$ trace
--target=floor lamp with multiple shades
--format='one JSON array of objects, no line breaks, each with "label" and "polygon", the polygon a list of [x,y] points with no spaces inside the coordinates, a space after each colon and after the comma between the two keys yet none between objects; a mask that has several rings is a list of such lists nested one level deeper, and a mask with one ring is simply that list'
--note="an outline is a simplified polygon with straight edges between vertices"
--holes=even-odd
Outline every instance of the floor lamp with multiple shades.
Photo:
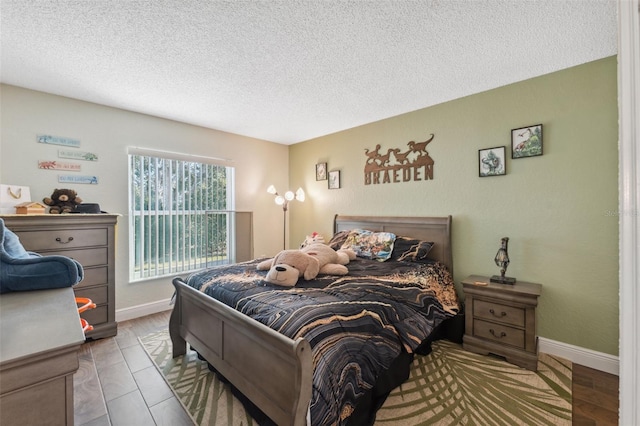
[{"label": "floor lamp with multiple shades", "polygon": [[297,189],[295,193],[291,191],[287,191],[283,196],[279,195],[274,185],[270,185],[266,191],[271,194],[276,196],[274,201],[277,205],[281,205],[283,209],[283,250],[286,249],[286,219],[289,201],[296,200],[302,202],[305,200],[305,192],[301,187]]}]

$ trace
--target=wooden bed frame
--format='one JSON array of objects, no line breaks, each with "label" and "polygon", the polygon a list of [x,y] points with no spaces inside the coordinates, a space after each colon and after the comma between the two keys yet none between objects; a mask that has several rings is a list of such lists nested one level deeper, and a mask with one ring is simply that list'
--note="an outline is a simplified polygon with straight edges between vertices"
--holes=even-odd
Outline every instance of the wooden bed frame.
[{"label": "wooden bed frame", "polygon": [[[278,425],[307,425],[307,414],[312,391],[312,356],[310,344],[304,339],[293,340],[185,284],[181,278],[174,278],[173,283],[176,290],[175,303],[170,319],[169,329],[173,347],[173,358],[185,354],[187,342],[242,393]],[[407,236],[436,243],[428,257],[442,262],[453,272],[451,241],[451,217],[390,217],[344,216],[336,215],[334,221],[334,232],[356,228],[395,233],[399,236]]]}]

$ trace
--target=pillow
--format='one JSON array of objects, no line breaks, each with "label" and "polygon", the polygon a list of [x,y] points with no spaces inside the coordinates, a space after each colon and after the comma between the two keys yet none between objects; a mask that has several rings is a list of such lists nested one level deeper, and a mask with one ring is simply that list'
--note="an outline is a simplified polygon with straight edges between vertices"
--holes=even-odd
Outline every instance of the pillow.
[{"label": "pillow", "polygon": [[344,231],[340,231],[333,235],[333,236],[328,243],[329,246],[336,251],[340,249],[345,242],[347,238],[352,231],[353,230],[342,230]]},{"label": "pillow", "polygon": [[396,241],[395,239],[392,255],[392,259],[396,260],[400,257],[406,252],[410,250],[412,246],[417,244],[421,241],[414,238],[403,236],[396,236]]},{"label": "pillow", "polygon": [[340,249],[351,249],[355,251],[356,256],[369,259],[374,259],[380,261],[388,260],[392,255],[395,238],[395,234],[387,232],[374,232],[366,230],[352,230],[348,235]]},{"label": "pillow", "polygon": [[411,246],[407,249],[402,252],[396,252],[394,249],[394,253],[398,257],[393,257],[399,261],[416,262],[431,262],[431,260],[427,257],[434,244],[433,242],[406,239],[403,243],[411,242]]}]

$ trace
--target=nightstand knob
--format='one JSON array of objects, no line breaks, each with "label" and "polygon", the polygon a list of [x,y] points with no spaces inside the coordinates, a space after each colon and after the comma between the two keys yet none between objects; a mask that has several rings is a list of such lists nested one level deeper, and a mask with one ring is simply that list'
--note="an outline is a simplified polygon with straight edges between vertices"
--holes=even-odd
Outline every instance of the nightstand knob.
[{"label": "nightstand knob", "polygon": [[499,334],[501,335],[497,335],[495,331],[492,329],[489,330],[492,335],[497,338],[501,338],[506,337],[506,333],[504,331]]},{"label": "nightstand knob", "polygon": [[63,244],[67,244],[72,241],[73,241],[74,238],[72,237],[68,237],[67,241],[61,241],[63,240],[59,237],[58,236],[55,240],[60,243]]},{"label": "nightstand knob", "polygon": [[494,310],[495,309],[490,309],[489,312],[495,316],[498,317],[503,317],[507,315],[507,313],[503,311],[499,313],[501,314],[499,315],[497,315]]}]

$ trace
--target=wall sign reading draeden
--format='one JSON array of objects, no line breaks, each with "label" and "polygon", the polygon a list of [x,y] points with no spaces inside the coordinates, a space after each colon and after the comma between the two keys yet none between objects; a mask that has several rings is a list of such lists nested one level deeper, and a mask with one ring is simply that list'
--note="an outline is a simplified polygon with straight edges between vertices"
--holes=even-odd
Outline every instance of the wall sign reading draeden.
[{"label": "wall sign reading draeden", "polygon": [[404,151],[398,148],[389,148],[386,153],[380,153],[381,147],[378,143],[374,150],[365,149],[366,160],[364,170],[365,180],[364,178],[365,185],[376,184],[395,183],[412,181],[433,180],[433,169],[434,161],[430,156],[427,150],[427,146],[434,138],[434,134],[431,134],[429,138],[422,142],[411,141],[406,144],[408,148]]}]

